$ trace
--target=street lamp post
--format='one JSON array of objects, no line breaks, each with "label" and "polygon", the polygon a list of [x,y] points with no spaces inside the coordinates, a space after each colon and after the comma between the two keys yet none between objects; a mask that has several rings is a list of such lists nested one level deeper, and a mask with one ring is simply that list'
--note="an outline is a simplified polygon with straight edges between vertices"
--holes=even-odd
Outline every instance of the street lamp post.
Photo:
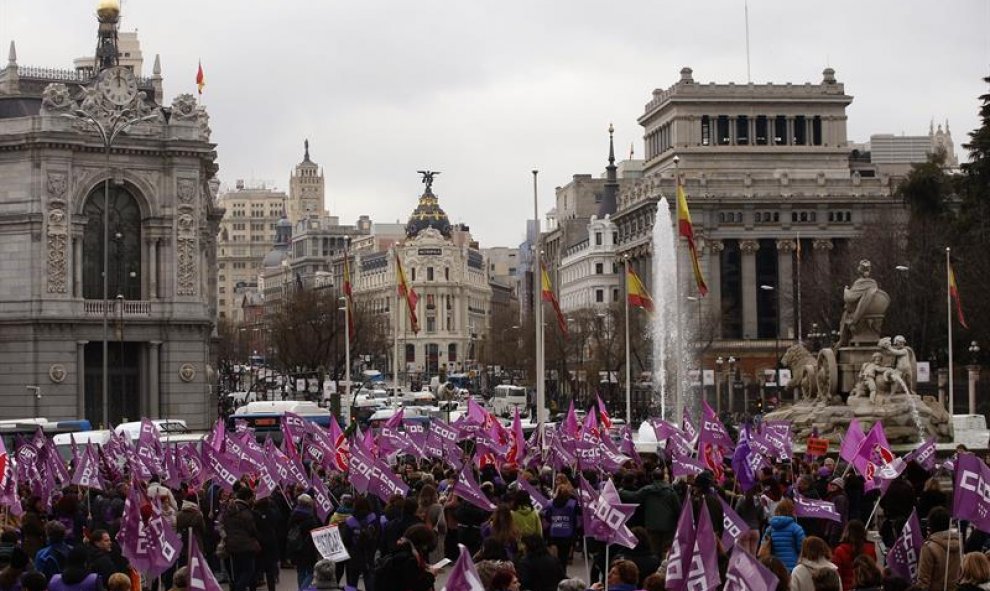
[{"label": "street lamp post", "polygon": [[[345,395],[348,401],[350,401],[351,387],[351,370],[350,347],[350,325],[349,310],[346,297],[340,297],[339,300],[343,305],[339,308],[344,312],[345,368]],[[337,396],[339,396],[339,387]]]},{"label": "street lamp post", "polygon": [[[780,361],[779,350],[780,328],[780,295],[774,286],[764,284],[759,286],[761,290],[771,292],[777,291],[777,301],[776,310],[777,316],[775,324],[774,370],[774,383],[777,393],[778,405],[780,402],[780,394],[782,390],[780,382]],[[766,401],[764,395],[761,400],[761,412],[765,412],[765,405]],[[765,387],[760,391],[765,392]],[[798,395],[795,390],[795,397]]]},{"label": "street lamp post", "polygon": [[77,109],[71,114],[64,114],[67,117],[86,122],[96,129],[103,143],[105,158],[105,167],[103,219],[102,316],[102,376],[101,380],[102,412],[102,424],[104,428],[109,425],[108,370],[108,353],[109,331],[108,325],[109,303],[108,295],[109,251],[109,199],[111,168],[110,163],[111,148],[118,137],[133,125],[143,122],[158,119],[161,114],[157,113],[140,117],[130,117],[131,109],[125,109],[120,112],[119,117],[109,119],[109,128],[91,114],[81,109]]},{"label": "street lamp post", "polygon": [[978,357],[980,350],[979,344],[975,340],[971,342],[968,348],[971,358],[971,364],[967,367],[968,375],[969,414],[976,414],[976,387],[979,377],[979,372]]},{"label": "street lamp post", "polygon": [[720,414],[722,409],[721,406],[721,375],[725,361],[722,356],[718,356],[715,361],[715,392],[716,412]]},{"label": "street lamp post", "polygon": [[728,367],[728,409],[730,412],[734,412],[734,398],[736,382],[736,360],[734,356],[730,356],[727,361]]}]

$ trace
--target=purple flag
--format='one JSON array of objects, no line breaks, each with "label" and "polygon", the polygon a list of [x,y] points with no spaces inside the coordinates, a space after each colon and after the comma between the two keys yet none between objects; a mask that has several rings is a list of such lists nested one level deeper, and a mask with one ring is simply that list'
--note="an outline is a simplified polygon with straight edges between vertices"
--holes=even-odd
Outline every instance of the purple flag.
[{"label": "purple flag", "polygon": [[439,455],[434,455],[439,459],[444,459],[447,449],[456,445],[458,438],[458,430],[439,419],[431,419],[429,426],[429,431],[427,439],[427,445],[433,453],[439,450]]},{"label": "purple flag", "polygon": [[828,519],[839,522],[843,520],[835,508],[834,503],[822,500],[807,498],[794,491],[795,512],[797,517]]},{"label": "purple flag", "polygon": [[666,573],[666,589],[670,591],[685,591],[687,587],[687,576],[694,550],[696,533],[693,521],[693,511],[690,499],[686,497],[680,515],[671,548],[668,555]]},{"label": "purple flag", "polygon": [[177,451],[176,447],[170,445],[166,445],[163,454],[163,475],[162,482],[171,489],[179,489],[182,480],[175,458]]},{"label": "purple flag", "polygon": [[690,565],[687,576],[686,587],[691,591],[709,591],[718,587],[721,581],[719,574],[717,552],[713,526],[706,503],[701,503],[698,522]]},{"label": "purple flag", "polygon": [[955,464],[955,472],[952,516],[958,519],[969,520],[978,529],[985,532],[990,532],[990,468],[978,457],[969,453],[958,454]]},{"label": "purple flag", "polygon": [[182,547],[182,540],[170,523],[165,520],[157,499],[151,501],[152,513],[145,528],[150,531],[147,548],[151,565],[147,572],[150,577],[156,577],[170,568],[177,559]]},{"label": "purple flag", "polygon": [[694,446],[680,434],[676,432],[670,432],[665,440],[665,449],[671,452],[672,455],[684,457],[689,457],[693,455],[694,451]]},{"label": "purple flag", "polygon": [[316,513],[321,522],[326,523],[327,517],[333,513],[334,507],[326,486],[322,479],[318,475],[314,473],[311,480]]},{"label": "purple flag", "polygon": [[155,474],[160,474],[162,470],[160,459],[162,454],[159,431],[153,422],[148,419],[142,419],[136,452],[141,461],[145,464],[149,471]]},{"label": "purple flag", "polygon": [[87,445],[76,466],[71,481],[72,484],[92,489],[103,491],[104,487],[99,475],[98,462],[91,445]]},{"label": "purple flag", "polygon": [[916,449],[909,453],[904,459],[905,462],[914,461],[927,471],[931,471],[935,468],[936,452],[935,438],[931,437],[923,443]]},{"label": "purple flag", "polygon": [[708,468],[696,459],[686,456],[679,456],[675,454],[672,456],[671,469],[672,476],[675,478],[686,477],[690,475],[697,475],[706,470]]},{"label": "purple flag", "polygon": [[209,566],[207,561],[203,556],[196,541],[196,536],[189,536],[189,582],[188,587],[189,591],[225,591],[217,581]]},{"label": "purple flag", "polygon": [[726,429],[715,412],[706,401],[702,401],[702,427],[699,441],[705,443],[711,443],[730,451],[734,448],[734,444]]},{"label": "purple flag", "polygon": [[470,554],[463,544],[458,544],[459,548],[459,556],[447,579],[447,583],[444,589],[446,591],[485,591],[485,588],[480,578]]},{"label": "purple flag", "polygon": [[232,458],[223,452],[216,452],[209,446],[203,446],[202,452],[204,457],[204,467],[212,473],[214,482],[229,492],[232,492],[234,484],[240,479],[239,462],[236,458]]},{"label": "purple flag", "polygon": [[756,471],[749,461],[751,455],[759,452],[753,452],[750,447],[748,439],[748,429],[744,427],[732,456],[731,464],[740,488],[744,492],[749,490],[758,482],[759,477]]},{"label": "purple flag", "polygon": [[751,529],[744,519],[741,518],[730,506],[725,500],[720,497],[718,497],[723,509],[723,533],[721,541],[727,552],[740,537]]},{"label": "purple flag", "polygon": [[538,512],[542,512],[545,508],[549,506],[550,502],[538,489],[534,487],[524,478],[520,477],[517,481],[520,488],[528,493],[529,493],[533,506]]},{"label": "purple flag", "polygon": [[622,504],[614,483],[610,478],[605,484],[596,502],[588,506],[594,515],[594,520],[603,524],[607,529],[607,537],[601,541],[619,544],[632,549],[637,545],[637,539],[626,524],[636,510],[637,504]]},{"label": "purple flag", "polygon": [[775,591],[778,586],[778,579],[774,573],[764,566],[754,557],[740,547],[736,547],[732,552],[728,565],[726,575],[726,582],[722,591]]},{"label": "purple flag", "polygon": [[366,455],[358,444],[351,448],[351,456],[349,464],[349,473],[351,481],[359,492],[365,493],[370,492],[379,497],[382,501],[386,501],[394,494],[405,496],[408,491],[408,486],[394,475],[390,468],[380,460],[375,460]]},{"label": "purple flag", "polygon": [[922,546],[924,541],[917,512],[915,508],[901,531],[901,535],[896,540],[886,556],[886,563],[893,573],[911,584],[916,582],[918,578],[918,563]]},{"label": "purple flag", "polygon": [[698,432],[695,426],[692,424],[690,416],[686,408],[685,410],[684,408],[682,422],[682,431],[691,442],[697,441],[698,436]]},{"label": "purple flag", "polygon": [[571,438],[578,438],[580,431],[580,426],[577,419],[573,399],[569,403],[568,411],[560,428],[564,434]]},{"label": "purple flag", "polygon": [[481,490],[474,477],[471,469],[466,467],[458,473],[458,478],[454,486],[453,492],[462,499],[486,511],[494,511],[496,507]]},{"label": "purple flag", "polygon": [[850,422],[849,426],[842,440],[840,447],[839,456],[848,462],[852,463],[861,444],[865,437],[861,427],[857,419],[853,418]]}]

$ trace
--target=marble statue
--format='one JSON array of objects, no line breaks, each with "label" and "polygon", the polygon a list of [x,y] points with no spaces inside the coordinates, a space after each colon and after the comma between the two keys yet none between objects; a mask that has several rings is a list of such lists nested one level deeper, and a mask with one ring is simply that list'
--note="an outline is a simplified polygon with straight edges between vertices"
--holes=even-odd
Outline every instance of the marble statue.
[{"label": "marble statue", "polygon": [[787,387],[791,390],[799,387],[803,399],[814,399],[819,395],[815,373],[817,365],[816,359],[802,344],[798,343],[789,347],[781,358],[781,363],[791,370],[791,379]]},{"label": "marble statue", "polygon": [[851,286],[845,286],[843,293],[843,312],[840,320],[839,335],[839,347],[860,342],[874,342],[878,338],[884,315],[889,304],[889,297],[884,291],[880,290],[876,280],[870,277],[871,265],[869,260],[861,259],[857,267],[858,277]]}]

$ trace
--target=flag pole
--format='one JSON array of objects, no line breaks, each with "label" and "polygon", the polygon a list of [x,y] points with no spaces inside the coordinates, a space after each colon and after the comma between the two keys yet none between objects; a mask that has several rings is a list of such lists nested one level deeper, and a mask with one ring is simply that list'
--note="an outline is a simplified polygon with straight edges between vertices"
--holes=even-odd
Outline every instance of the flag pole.
[{"label": "flag pole", "polygon": [[[680,275],[681,269],[679,252],[681,239],[677,237],[675,244],[675,281],[674,318],[678,336],[675,340],[676,368],[677,374],[675,381],[675,389],[676,397],[674,418],[683,416],[685,390],[682,378],[687,375],[688,367],[681,367],[684,357],[683,352],[684,328],[681,316],[681,286]],[[674,157],[675,171],[675,203],[677,199],[677,193],[681,180],[679,173],[679,158]]]},{"label": "flag pole", "polygon": [[796,313],[797,333],[795,342],[799,343],[803,343],[802,312],[801,308],[802,300],[802,290],[801,269],[802,265],[801,260],[801,243],[800,232],[797,232],[796,239],[796,255],[797,281],[797,308]]},{"label": "flag pole", "polygon": [[625,342],[625,390],[626,424],[631,430],[632,424],[631,401],[631,368],[630,364],[631,360],[630,349],[630,326],[629,283],[629,256],[627,252],[623,256],[625,264]]},{"label": "flag pole", "polygon": [[542,271],[540,247],[540,225],[538,209],[538,188],[537,184],[538,170],[533,168],[533,196],[535,231],[533,246],[533,272],[535,344],[536,411],[534,416],[537,425],[546,421],[544,360],[542,288]]},{"label": "flag pole", "polygon": [[[393,392],[397,394],[398,390],[399,346],[399,322],[400,318],[399,311],[400,301],[397,287],[396,286],[395,296],[393,332],[394,342],[393,365]],[[396,279],[396,285],[398,285],[399,277],[398,257],[397,248],[393,245],[394,262],[393,262]]]},{"label": "flag pole", "polygon": [[950,419],[950,425],[954,411],[953,354],[953,331],[951,281],[951,262],[950,258],[951,248],[946,246],[945,250],[946,256],[946,280],[947,290],[946,294],[948,338],[948,412]]}]

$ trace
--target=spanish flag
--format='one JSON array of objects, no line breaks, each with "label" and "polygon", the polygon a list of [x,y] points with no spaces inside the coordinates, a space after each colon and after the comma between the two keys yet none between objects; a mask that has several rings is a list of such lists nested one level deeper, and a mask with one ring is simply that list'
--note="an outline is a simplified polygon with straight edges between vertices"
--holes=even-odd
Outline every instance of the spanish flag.
[{"label": "spanish flag", "polygon": [[200,61],[198,65],[198,70],[196,76],[196,82],[198,93],[200,96],[205,85],[205,79],[204,72]]},{"label": "spanish flag", "polygon": [[652,298],[639,277],[631,267],[627,267],[626,280],[626,288],[629,305],[641,308],[651,312],[653,311],[654,307]]},{"label": "spanish flag", "polygon": [[557,300],[555,296],[550,278],[546,268],[541,260],[541,299],[551,303],[555,312],[560,330],[565,337],[568,333],[566,321],[562,313]]},{"label": "spanish flag", "polygon": [[344,279],[344,283],[343,290],[345,295],[346,301],[348,324],[348,339],[353,340],[355,336],[354,309],[349,262],[349,253],[345,246],[344,255],[344,263],[343,267]]},{"label": "spanish flag", "polygon": [[688,244],[693,272],[698,289],[699,294],[703,297],[707,295],[708,289],[703,277],[700,267],[698,257],[697,250],[694,239],[693,227],[686,198],[681,180],[678,178],[676,189],[677,197],[677,209],[678,227],[679,235],[686,238]]},{"label": "spanish flag", "polygon": [[418,320],[416,313],[416,305],[418,301],[418,296],[412,287],[408,283],[397,249],[395,250],[396,272],[398,295],[406,301],[411,325],[414,334],[418,333],[419,329]]},{"label": "spanish flag", "polygon": [[961,301],[954,271],[950,262],[949,264],[948,271],[949,283],[948,287],[950,296],[955,302],[958,322],[963,327],[969,329],[965,319],[961,305]]}]

